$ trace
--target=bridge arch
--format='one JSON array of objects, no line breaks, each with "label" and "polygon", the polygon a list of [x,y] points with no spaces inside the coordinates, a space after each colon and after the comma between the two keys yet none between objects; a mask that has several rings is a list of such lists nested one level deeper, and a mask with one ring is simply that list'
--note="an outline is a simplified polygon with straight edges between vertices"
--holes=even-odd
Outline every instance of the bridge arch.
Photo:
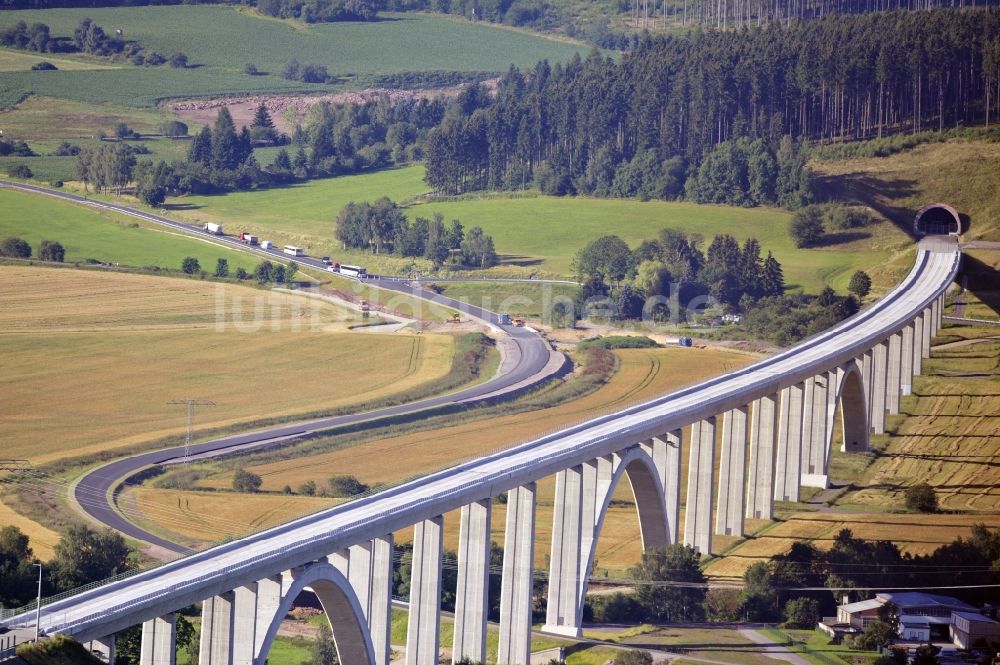
[{"label": "bridge arch", "polygon": [[843,439],[842,452],[853,453],[870,450],[870,430],[868,396],[865,388],[859,363],[856,359],[839,369],[841,374],[837,389],[837,395],[829,429],[826,456],[826,466],[828,470],[832,452],[833,438],[833,424],[839,414]]},{"label": "bridge arch", "polygon": [[934,203],[926,206],[916,213],[914,224],[914,231],[917,236],[932,235],[959,235],[962,231],[962,223],[958,212],[950,205],[943,203]]},{"label": "bridge arch", "polygon": [[327,563],[317,563],[291,572],[291,584],[283,588],[281,599],[274,614],[270,619],[256,654],[255,662],[265,662],[282,621],[290,610],[294,601],[306,587],[310,587],[319,600],[330,623],[340,662],[361,665],[375,665],[374,648],[366,620],[356,594],[346,577],[333,566]]},{"label": "bridge arch", "polygon": [[[577,616],[582,618],[584,605],[589,585],[589,574],[596,558],[597,546],[611,500],[621,479],[627,476],[636,506],[643,552],[670,544],[669,517],[666,512],[665,491],[661,478],[661,473],[645,446],[632,446],[615,455],[612,477],[606,487],[598,486],[593,534],[586,551],[581,552],[581,581],[578,601],[579,609]],[[586,530],[592,525],[583,525]]]}]

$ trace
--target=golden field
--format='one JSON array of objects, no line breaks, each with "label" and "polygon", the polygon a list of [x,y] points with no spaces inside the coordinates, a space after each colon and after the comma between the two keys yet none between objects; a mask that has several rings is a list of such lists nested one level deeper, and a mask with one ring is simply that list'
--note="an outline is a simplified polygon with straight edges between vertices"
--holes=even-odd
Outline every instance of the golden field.
[{"label": "golden field", "polygon": [[[726,350],[666,348],[616,351],[620,367],[607,384],[587,396],[572,402],[526,414],[508,415],[361,443],[332,452],[246,467],[264,478],[263,489],[278,492],[286,483],[294,488],[310,479],[322,487],[329,476],[350,473],[366,484],[395,482],[415,475],[428,473],[466,458],[525,441],[561,427],[671,391],[753,361],[753,356]],[[156,522],[191,539],[216,540],[249,530],[253,526],[270,526],[282,521],[269,512],[299,502],[299,515],[336,503],[332,499],[321,500],[275,494],[257,496],[254,511],[242,510],[242,495],[165,490],[133,492],[134,506],[147,522]],[[628,482],[621,482],[615,494],[616,503],[609,510],[598,551],[598,568],[614,574],[623,572],[637,561],[641,552],[638,524]],[[202,523],[185,524],[178,502],[203,493],[215,500],[230,501],[238,507],[213,511],[235,521],[219,525],[214,538],[208,538]],[[551,523],[554,480],[548,477],[539,483],[537,519],[539,526]],[[542,565],[550,551],[550,529],[539,528],[536,535],[536,565]],[[458,512],[445,515],[445,543],[447,548],[456,549]],[[231,486],[232,470],[202,478],[200,485],[223,490]],[[493,512],[493,539],[502,543],[506,506],[496,503]],[[409,529],[396,535],[402,543],[413,537]],[[721,548],[734,540],[718,538]],[[683,460],[685,483],[687,458]]]},{"label": "golden field", "polygon": [[0,341],[7,370],[0,377],[0,400],[5,406],[0,420],[5,430],[5,457],[30,459],[36,465],[185,433],[186,423],[184,408],[166,402],[180,398],[212,399],[217,405],[196,411],[197,429],[231,426],[260,417],[282,417],[361,404],[403,392],[448,374],[455,340],[448,335],[371,335],[347,331],[354,315],[327,303],[238,285],[79,270],[5,266],[0,269]]}]

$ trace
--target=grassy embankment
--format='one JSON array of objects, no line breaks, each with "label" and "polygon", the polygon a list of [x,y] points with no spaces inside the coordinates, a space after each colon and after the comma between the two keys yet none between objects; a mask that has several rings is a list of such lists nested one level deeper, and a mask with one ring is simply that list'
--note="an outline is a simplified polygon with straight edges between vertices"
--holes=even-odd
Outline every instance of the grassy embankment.
[{"label": "grassy embankment", "polygon": [[419,165],[369,174],[313,181],[285,189],[236,193],[221,197],[184,197],[184,209],[176,212],[177,217],[198,222],[238,220],[252,230],[306,246],[315,254],[326,254],[387,270],[400,270],[411,264],[426,271],[430,266],[421,261],[376,257],[364,252],[344,252],[335,241],[333,232],[336,213],[350,201],[373,200],[383,194],[398,201],[415,200],[405,210],[411,218],[441,213],[448,220],[457,218],[467,227],[480,226],[493,237],[503,265],[489,272],[496,276],[527,276],[533,273],[562,277],[572,276],[571,261],[580,248],[603,234],[618,234],[634,247],[667,227],[702,235],[708,241],[717,233],[730,233],[741,239],[754,236],[782,262],[788,286],[816,293],[829,283],[842,291],[856,269],[874,270],[907,243],[905,235],[886,222],[866,230],[870,237],[819,249],[796,249],[787,233],[789,213],[771,208],[747,209],[676,202],[536,196],[490,196],[460,200],[420,203],[418,197],[429,189],[423,181],[423,167]]},{"label": "grassy embankment", "polygon": [[[536,437],[552,430],[676,389],[751,361],[752,356],[723,350],[667,348],[617,351],[619,369],[606,384],[576,400],[532,411],[530,418],[519,412],[505,415],[503,410],[466,422],[432,422],[425,431],[372,431],[361,437],[345,436],[313,442],[301,450],[278,451],[236,460],[224,460],[195,467],[200,477],[195,486],[209,490],[178,490],[143,487],[129,490],[128,501],[151,521],[164,520],[173,532],[198,541],[214,540],[252,528],[278,523],[267,514],[274,509],[287,516],[291,501],[301,501],[300,515],[315,510],[315,499],[274,494],[255,498],[254,511],[246,511],[242,495],[226,491],[237,466],[262,475],[264,490],[278,493],[287,484],[294,489],[310,479],[322,487],[331,475],[350,474],[369,485],[397,482],[412,476],[426,474],[456,462]],[[598,553],[600,569],[621,573],[639,558],[640,538],[630,491],[622,482],[611,507]],[[539,483],[538,524],[546,524],[552,520],[553,480],[547,478]],[[453,549],[457,546],[457,514],[446,515],[446,546]],[[499,504],[494,506],[493,539],[502,542],[505,507]],[[536,563],[541,566],[548,552],[547,529],[539,529],[536,544]],[[201,515],[199,521],[176,524],[181,509]],[[409,530],[396,535],[404,542],[411,537]],[[385,464],[386,459],[400,460],[400,464]]]},{"label": "grassy embankment", "polygon": [[[313,24],[274,20],[225,6],[185,6],[8,11],[0,19],[0,27],[20,21],[48,23],[54,35],[69,35],[85,16],[106,28],[123,27],[125,37],[167,56],[184,51],[194,67],[183,69],[126,66],[107,70],[62,70],[54,72],[9,71],[0,74],[0,109],[30,94],[85,101],[149,107],[162,98],[262,92],[328,92],[339,87],[282,80],[280,74],[285,63],[294,57],[301,62],[325,64],[341,84],[369,85],[377,74],[442,70],[504,72],[512,63],[527,67],[542,59],[565,62],[575,53],[585,54],[588,48],[524,32],[506,30],[486,24],[424,14],[385,14],[380,21]],[[264,75],[250,76],[243,73],[243,66],[251,61]]]},{"label": "grassy embankment", "polygon": [[[4,277],[0,285],[0,329],[9,369],[0,380],[8,457],[29,459],[35,465],[69,464],[71,459],[100,459],[117,452],[179,441],[185,432],[184,413],[166,402],[182,397],[211,398],[217,406],[198,410],[196,422],[199,432],[231,430],[261,419],[288,419],[323,412],[349,410],[408,400],[483,378],[469,374],[453,356],[466,350],[464,338],[429,334],[367,335],[347,330],[356,323],[356,314],[324,302],[237,285],[139,275],[21,265],[0,267]],[[39,538],[34,549],[43,553],[54,538],[3,506],[2,523],[18,523]],[[492,375],[497,361],[491,351],[479,362],[484,377]]]}]

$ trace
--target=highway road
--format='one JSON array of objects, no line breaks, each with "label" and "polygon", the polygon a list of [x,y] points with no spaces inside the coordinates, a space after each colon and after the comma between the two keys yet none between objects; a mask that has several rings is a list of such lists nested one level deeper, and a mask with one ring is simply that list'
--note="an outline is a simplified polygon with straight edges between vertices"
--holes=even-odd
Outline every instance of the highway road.
[{"label": "highway road", "polygon": [[[961,256],[955,245],[951,251],[918,251],[913,271],[892,292],[855,316],[786,351],[739,370],[605,416],[598,417],[526,443],[388,489],[192,555],[122,580],[50,604],[43,615],[42,628],[50,633],[57,630],[86,639],[107,634],[149,618],[303,564],[366,541],[549,476],[705,418],[710,418],[855,359],[909,324],[945,291],[957,272]],[[10,621],[11,625],[29,624],[33,618],[28,612]]]},{"label": "highway road", "polygon": [[[549,362],[551,352],[547,343],[534,331],[521,327],[499,324],[496,313],[422,289],[398,278],[371,276],[364,283],[413,296],[460,311],[490,324],[510,337],[516,345],[517,364],[489,381],[461,390],[408,403],[365,412],[323,418],[262,429],[195,444],[190,449],[191,455],[220,452],[278,439],[290,440],[323,430],[412,413],[458,402],[473,403],[497,392],[522,383],[541,373]],[[122,479],[146,467],[183,457],[186,449],[181,446],[151,452],[119,460],[93,470],[78,481],[74,489],[77,502],[90,517],[131,537],[177,553],[187,553],[188,549],[138,527],[117,511],[112,502],[96,497],[107,497]],[[281,261],[295,260],[298,264],[324,271],[328,268],[319,259],[308,257],[292,257],[280,251],[248,246],[235,237],[209,235],[199,227],[129,207],[27,184],[0,180],[0,186],[57,198],[92,207],[114,211],[175,229],[226,246]]]}]

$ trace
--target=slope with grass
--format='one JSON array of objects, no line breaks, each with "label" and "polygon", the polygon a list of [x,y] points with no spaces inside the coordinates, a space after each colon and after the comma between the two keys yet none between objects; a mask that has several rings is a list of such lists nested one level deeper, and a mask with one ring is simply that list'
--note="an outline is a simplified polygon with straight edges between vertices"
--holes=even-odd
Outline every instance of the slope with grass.
[{"label": "slope with grass", "polygon": [[33,194],[0,188],[0,208],[5,212],[0,217],[0,237],[17,236],[29,242],[36,256],[41,240],[56,240],[65,247],[65,262],[82,262],[92,259],[103,262],[139,267],[151,266],[179,270],[184,258],[190,256],[198,259],[202,269],[213,271],[218,258],[226,258],[233,273],[239,266],[251,272],[258,261],[249,255],[213,244],[207,241],[171,232],[123,215]]},{"label": "slope with grass", "polygon": [[[801,512],[801,506],[783,504],[778,514],[781,522],[761,524],[748,539],[735,545],[707,567],[707,574],[720,577],[740,577],[749,565],[788,551],[795,541],[806,540],[825,550],[839,531],[848,527],[860,538],[892,540],[904,553],[927,554],[960,536],[965,537],[974,523],[984,523],[991,528],[1000,528],[1000,488],[997,484],[996,468],[1000,460],[1000,393],[996,390],[1000,367],[1000,335],[996,328],[947,326],[936,340],[931,357],[923,362],[923,375],[915,378],[912,396],[902,398],[900,416],[889,416],[888,435],[874,437],[875,452],[864,456],[839,453],[839,443],[835,439],[830,477],[848,487],[824,512]],[[939,514],[915,514],[906,511],[904,493],[909,486],[925,481],[935,488],[942,509]]]},{"label": "slope with grass", "polygon": [[[47,23],[55,35],[70,35],[83,18],[89,17],[106,29],[122,28],[127,39],[137,40],[144,46],[167,56],[184,51],[193,67],[185,69],[128,66],[110,71],[0,72],[0,109],[30,93],[91,102],[115,102],[125,106],[150,106],[167,97],[274,92],[330,91],[330,85],[306,84],[279,78],[283,67],[290,59],[326,65],[338,80],[365,86],[375,74],[439,70],[503,72],[512,64],[530,66],[542,59],[565,62],[576,53],[586,54],[586,47],[536,35],[450,17],[420,14],[385,14],[378,21],[313,24],[274,20],[225,6],[173,6],[5,11],[0,17],[0,28],[19,21]],[[244,63],[253,63],[265,75],[249,76],[243,72]]]},{"label": "slope with grass", "polygon": [[[155,489],[136,491],[131,505],[145,521],[159,525],[159,532],[203,542],[214,528],[217,539],[278,522],[260,516],[281,505],[283,512],[292,500],[301,500],[301,514],[317,509],[311,497],[288,497],[279,493],[286,484],[295,489],[310,480],[322,489],[331,475],[352,474],[365,484],[390,483],[434,471],[464,459],[530,439],[563,426],[655,396],[750,362],[750,355],[724,350],[671,348],[616,351],[620,367],[608,383],[592,393],[574,401],[532,412],[530,419],[523,414],[495,416],[411,433],[379,433],[366,441],[337,445],[337,439],[330,440],[331,451],[306,456],[293,450],[267,455],[267,461],[257,462],[253,456],[236,461],[195,466],[200,477],[195,486],[210,491],[210,497],[195,501],[218,501],[218,491],[231,487],[233,471],[238,465],[262,476],[264,490],[276,493],[259,498],[261,509],[235,517],[239,523],[212,519],[213,511],[203,510],[198,518],[212,526],[184,523],[176,507],[202,492]],[[598,551],[599,568],[620,573],[636,562],[642,547],[635,512],[627,482],[619,486]],[[550,479],[539,483],[538,524],[543,525],[552,520],[553,483]],[[549,550],[548,529],[540,528],[536,536],[536,562],[541,566]],[[445,516],[447,548],[457,548],[457,513]],[[493,539],[502,542],[505,505],[494,505]],[[409,529],[397,535],[402,543],[412,537]],[[240,502],[240,495],[224,494],[231,501]],[[400,460],[400,464],[386,465],[384,459]],[[337,501],[327,499],[327,506]]]},{"label": "slope with grass", "polygon": [[869,236],[846,244],[814,249],[796,249],[788,234],[789,213],[771,208],[749,209],[676,202],[538,196],[497,196],[421,203],[419,197],[429,189],[423,181],[423,165],[366,174],[307,182],[290,188],[206,197],[185,197],[176,215],[190,221],[226,222],[236,220],[261,233],[267,232],[282,240],[311,247],[314,253],[323,252],[366,264],[376,260],[389,269],[413,265],[427,269],[426,261],[393,261],[363,253],[342,251],[334,236],[334,221],[339,210],[350,201],[372,200],[384,195],[402,203],[411,200],[405,211],[410,218],[442,214],[446,220],[459,219],[465,227],[480,226],[493,237],[502,262],[521,276],[539,273],[564,277],[572,275],[572,260],[580,248],[603,234],[618,234],[634,247],[644,240],[654,238],[662,228],[672,228],[710,240],[715,234],[729,233],[742,240],[753,235],[782,262],[788,286],[816,293],[828,284],[844,292],[855,269],[877,271],[889,258],[909,244],[906,235],[885,221],[864,231]]},{"label": "slope with grass", "polygon": [[891,156],[816,162],[812,165],[820,176],[819,185],[824,192],[839,199],[861,203],[870,206],[887,217],[906,232],[911,232],[915,213],[925,205],[935,202],[947,202],[967,217],[965,239],[1000,240],[1000,143],[983,140],[953,139],[942,143],[929,143]]}]

